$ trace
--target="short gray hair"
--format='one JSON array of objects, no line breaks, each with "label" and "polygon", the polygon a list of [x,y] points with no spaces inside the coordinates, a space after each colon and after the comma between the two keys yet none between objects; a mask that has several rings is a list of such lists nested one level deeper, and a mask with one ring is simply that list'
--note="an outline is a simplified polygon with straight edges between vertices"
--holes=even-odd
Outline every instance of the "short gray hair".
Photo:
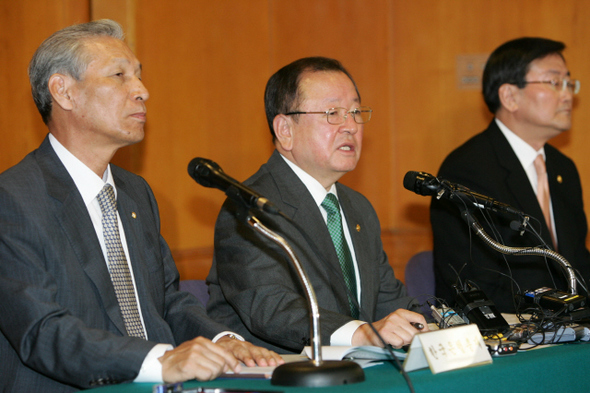
[{"label": "short gray hair", "polygon": [[54,33],[39,46],[30,62],[28,70],[33,99],[46,125],[51,117],[52,105],[52,97],[49,90],[48,84],[50,76],[56,73],[62,73],[70,76],[78,80],[85,71],[90,61],[84,50],[84,40],[102,36],[109,36],[121,40],[125,39],[122,27],[117,22],[107,19],[103,19],[86,23],[69,26]]}]

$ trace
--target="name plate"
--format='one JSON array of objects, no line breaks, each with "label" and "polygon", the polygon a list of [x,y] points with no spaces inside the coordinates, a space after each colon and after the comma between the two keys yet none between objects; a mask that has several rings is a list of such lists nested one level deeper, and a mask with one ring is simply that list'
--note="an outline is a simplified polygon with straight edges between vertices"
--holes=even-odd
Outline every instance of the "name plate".
[{"label": "name plate", "polygon": [[421,333],[414,336],[403,365],[404,370],[408,372],[429,367],[433,374],[478,365],[492,363],[492,358],[476,325],[470,324],[456,327]]}]

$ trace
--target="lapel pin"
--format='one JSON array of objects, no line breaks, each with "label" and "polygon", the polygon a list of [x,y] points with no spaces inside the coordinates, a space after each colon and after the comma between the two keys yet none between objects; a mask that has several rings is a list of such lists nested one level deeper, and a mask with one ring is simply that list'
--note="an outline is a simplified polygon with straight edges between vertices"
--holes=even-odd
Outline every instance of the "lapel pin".
[{"label": "lapel pin", "polygon": [[132,212],[131,215],[133,219],[134,217],[134,220],[137,216],[135,212]]},{"label": "lapel pin", "polygon": [[359,224],[357,224],[356,227],[356,231],[359,232],[360,232],[361,228]]},{"label": "lapel pin", "polygon": [[561,184],[563,181],[563,179],[561,175],[558,175],[557,178],[557,182]]}]

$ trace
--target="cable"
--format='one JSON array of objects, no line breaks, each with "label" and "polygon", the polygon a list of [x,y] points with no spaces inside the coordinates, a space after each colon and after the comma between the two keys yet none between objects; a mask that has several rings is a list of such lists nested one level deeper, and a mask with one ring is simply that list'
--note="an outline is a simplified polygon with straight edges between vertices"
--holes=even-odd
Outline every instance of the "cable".
[{"label": "cable", "polygon": [[[473,255],[473,241],[471,227],[469,222],[465,219],[465,224],[467,227],[467,231],[469,238],[469,260],[471,264],[481,269],[495,273],[508,278],[511,282],[511,291],[513,302],[515,297],[521,290],[516,280],[512,276],[511,268],[505,255],[501,254],[508,270],[508,274],[498,270],[482,266],[475,262]],[[466,205],[467,204],[463,198],[459,198],[455,199],[463,206],[459,209],[465,212],[478,210],[491,229],[496,241],[503,243],[503,241],[489,212],[480,205],[476,208],[472,206],[477,204],[477,199],[473,197],[473,205]],[[458,273],[450,263],[449,265],[454,272],[457,278],[453,287],[458,288],[464,288],[461,278],[461,272],[468,266],[466,261],[462,266]],[[471,195],[470,189],[463,190],[461,191],[468,196]],[[514,286],[518,287],[515,294]],[[514,304],[515,308],[516,310],[516,304]],[[454,192],[451,189],[450,192]]]},{"label": "cable", "polygon": [[[545,245],[544,249],[539,247],[521,248],[504,246],[503,241],[497,230],[492,218],[489,214],[478,201],[477,196],[467,189],[461,189],[456,199],[462,206],[462,214],[466,221],[469,228],[474,230],[484,241],[485,243],[493,249],[507,255],[536,255],[544,257],[546,267],[554,287],[557,287],[553,274],[547,260],[547,256],[560,264],[569,278],[568,280],[570,292],[576,293],[576,283],[582,281],[568,262],[563,257],[556,253],[544,242],[542,238],[532,225],[526,225],[529,219],[524,213],[520,213],[523,219],[523,232],[525,228]],[[482,268],[491,271],[509,278],[518,288],[516,294],[512,285],[511,287],[513,304],[516,310],[517,305],[514,299],[521,292],[517,282],[513,279],[510,265],[505,257],[503,256],[508,271],[508,275],[502,272],[480,266]],[[475,209],[480,212],[486,223],[491,230],[494,239],[487,234],[471,214]],[[471,263],[478,266],[474,261],[473,256],[473,244],[470,230],[469,229],[470,259]],[[461,274],[466,265],[465,263],[457,274],[457,280],[455,285],[461,282]],[[446,190],[452,194],[455,190],[451,186]],[[468,205],[464,199],[473,202]],[[585,291],[587,286],[583,284]]]}]

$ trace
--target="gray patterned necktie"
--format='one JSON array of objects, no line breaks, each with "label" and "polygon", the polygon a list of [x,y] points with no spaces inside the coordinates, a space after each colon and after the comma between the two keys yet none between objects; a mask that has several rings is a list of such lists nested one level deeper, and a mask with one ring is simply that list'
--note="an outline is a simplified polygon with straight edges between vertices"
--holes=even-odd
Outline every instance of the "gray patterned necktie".
[{"label": "gray patterned necktie", "polygon": [[353,318],[358,319],[359,315],[359,311],[354,301],[350,295],[357,296],[357,289],[355,273],[352,256],[343,231],[342,222],[338,200],[334,194],[328,193],[323,201],[321,205],[327,212],[327,226],[339,259],[340,264],[346,284],[350,292],[348,296],[350,310]]},{"label": "gray patterned necktie", "polygon": [[122,314],[128,335],[146,339],[141,319],[140,317],[131,275],[124,251],[121,242],[119,231],[115,196],[113,188],[110,184],[106,184],[97,197],[103,215],[102,220],[103,233],[107,251],[108,263],[108,268]]}]

